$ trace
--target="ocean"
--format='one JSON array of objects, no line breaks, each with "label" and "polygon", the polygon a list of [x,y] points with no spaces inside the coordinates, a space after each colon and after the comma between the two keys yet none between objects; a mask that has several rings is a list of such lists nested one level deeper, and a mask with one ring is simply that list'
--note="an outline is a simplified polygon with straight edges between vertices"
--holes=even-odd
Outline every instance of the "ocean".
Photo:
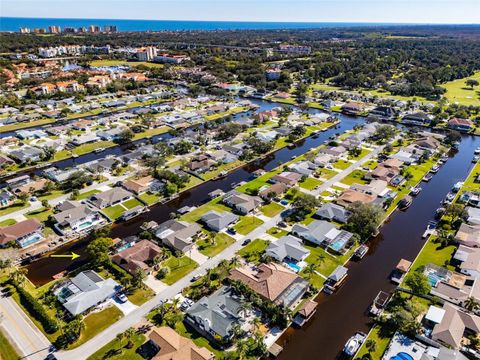
[{"label": "ocean", "polygon": [[18,32],[20,27],[35,28],[47,28],[51,25],[56,25],[62,28],[67,27],[87,27],[91,25],[97,25],[102,27],[108,25],[116,25],[119,31],[153,31],[170,30],[174,31],[189,30],[232,30],[255,29],[294,29],[317,28],[330,28],[360,26],[371,26],[392,25],[394,24],[368,23],[353,23],[301,22],[243,22],[221,21],[193,21],[171,20],[131,20],[109,19],[78,19],[56,18],[29,18],[7,17],[0,17],[0,31],[9,31]]}]

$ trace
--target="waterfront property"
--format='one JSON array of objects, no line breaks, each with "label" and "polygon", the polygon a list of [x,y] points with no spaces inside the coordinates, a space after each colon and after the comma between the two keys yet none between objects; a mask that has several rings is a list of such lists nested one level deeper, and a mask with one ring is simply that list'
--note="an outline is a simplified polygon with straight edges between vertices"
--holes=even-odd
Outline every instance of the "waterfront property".
[{"label": "waterfront property", "polygon": [[183,221],[173,219],[165,222],[156,227],[154,230],[156,236],[162,243],[164,245],[172,249],[180,251],[184,253],[188,251],[192,248],[194,239],[201,231],[201,229],[199,225],[195,223],[191,224]]},{"label": "waterfront property", "polygon": [[12,225],[0,228],[0,247],[5,247],[10,244],[15,243],[19,246],[23,248],[35,244],[43,239],[42,231],[43,225],[37,220],[33,218],[21,221]]},{"label": "waterfront property", "polygon": [[141,241],[126,249],[119,252],[112,257],[112,261],[120,266],[131,274],[135,274],[139,270],[143,271],[145,274],[149,274],[152,270],[154,259],[162,254],[162,250],[158,246],[147,240],[141,240]]}]

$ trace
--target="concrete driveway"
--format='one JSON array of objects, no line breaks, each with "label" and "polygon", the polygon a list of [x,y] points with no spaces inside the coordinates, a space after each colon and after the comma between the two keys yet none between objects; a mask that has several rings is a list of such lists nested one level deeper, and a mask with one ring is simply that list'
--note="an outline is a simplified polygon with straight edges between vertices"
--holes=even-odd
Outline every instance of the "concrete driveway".
[{"label": "concrete driveway", "polygon": [[136,309],[138,306],[135,305],[129,301],[128,301],[124,303],[120,302],[116,297],[113,298],[109,301],[114,305],[120,310],[121,310],[124,315],[127,315]]}]

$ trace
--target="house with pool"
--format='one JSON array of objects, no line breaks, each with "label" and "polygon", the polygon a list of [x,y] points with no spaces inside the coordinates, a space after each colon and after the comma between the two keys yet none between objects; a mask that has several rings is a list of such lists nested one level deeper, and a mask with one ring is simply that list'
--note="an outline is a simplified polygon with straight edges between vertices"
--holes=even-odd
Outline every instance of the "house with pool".
[{"label": "house with pool", "polygon": [[82,204],[75,201],[65,201],[56,208],[58,212],[52,215],[55,229],[62,235],[66,236],[88,232],[95,227],[100,225],[106,223],[106,219],[96,210],[87,204]]},{"label": "house with pool", "polygon": [[296,237],[291,235],[287,235],[269,244],[265,251],[267,255],[272,257],[280,262],[283,262],[286,266],[292,270],[297,273],[303,269],[307,264],[304,260],[310,254],[310,250],[306,249],[302,244],[302,240]]},{"label": "house with pool", "polygon": [[31,218],[17,223],[12,225],[0,228],[0,248],[9,246],[15,243],[20,247],[25,248],[38,242],[44,239],[42,231],[43,230],[43,226],[39,221],[34,218]]},{"label": "house with pool", "polygon": [[354,239],[353,234],[347,231],[339,229],[332,223],[322,220],[316,220],[308,225],[299,224],[295,224],[292,229],[292,234],[312,243],[325,247],[338,253],[344,254],[353,244]]}]

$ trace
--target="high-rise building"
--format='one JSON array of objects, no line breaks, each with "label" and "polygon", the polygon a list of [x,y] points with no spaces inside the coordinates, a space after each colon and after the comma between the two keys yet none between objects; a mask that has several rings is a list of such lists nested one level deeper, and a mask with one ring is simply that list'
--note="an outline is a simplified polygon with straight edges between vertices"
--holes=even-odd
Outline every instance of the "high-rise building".
[{"label": "high-rise building", "polygon": [[61,32],[61,28],[59,26],[53,25],[51,26],[49,26],[49,33],[55,34],[59,34]]},{"label": "high-rise building", "polygon": [[44,28],[35,28],[34,27],[33,32],[37,34],[42,34],[46,33],[46,29]]},{"label": "high-rise building", "polygon": [[137,49],[135,54],[138,60],[141,61],[152,61],[155,56],[156,58],[157,54],[157,50],[155,47],[149,46],[150,47],[146,47]]},{"label": "high-rise building", "polygon": [[27,34],[25,33],[30,33],[31,31],[29,30],[31,29],[26,27],[22,27],[19,29],[20,33]]},{"label": "high-rise building", "polygon": [[94,25],[90,25],[89,28],[89,32],[92,33],[100,33],[101,30],[99,26]]},{"label": "high-rise building", "polygon": [[85,27],[79,27],[78,30],[79,33],[87,33],[87,28]]},{"label": "high-rise building", "polygon": [[76,33],[77,31],[77,29],[73,27],[65,27],[63,31],[65,33]]},{"label": "high-rise building", "polygon": [[104,32],[109,33],[116,33],[118,31],[117,26],[113,25],[106,25],[108,26],[104,26]]}]

